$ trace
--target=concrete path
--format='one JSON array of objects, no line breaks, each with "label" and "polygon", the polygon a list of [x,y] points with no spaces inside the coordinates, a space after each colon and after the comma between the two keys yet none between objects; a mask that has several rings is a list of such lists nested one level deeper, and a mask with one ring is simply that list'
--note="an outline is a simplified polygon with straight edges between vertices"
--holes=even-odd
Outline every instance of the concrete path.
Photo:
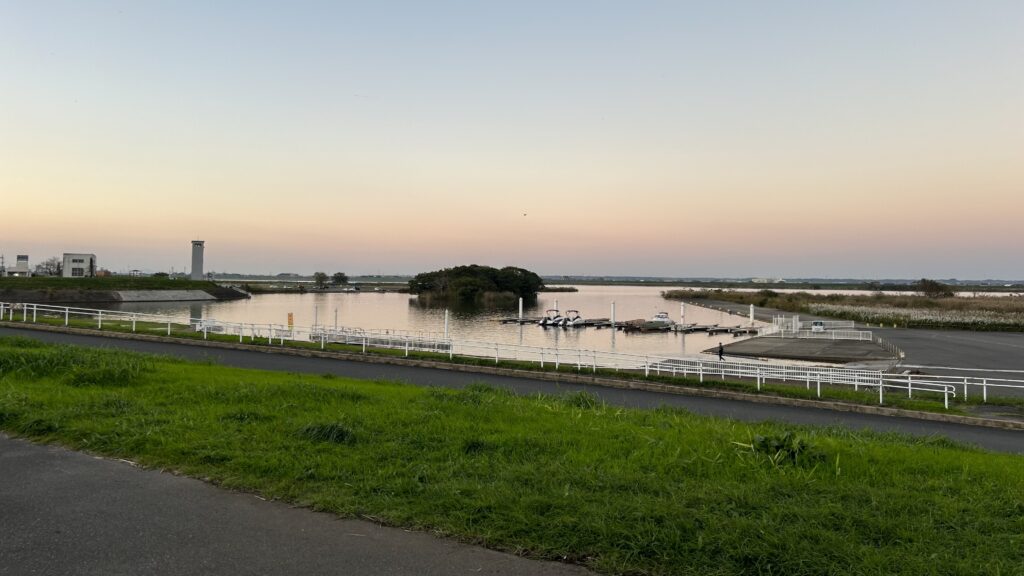
[{"label": "concrete path", "polygon": [[366,521],[348,520],[224,490],[193,479],[139,469],[125,462],[98,458],[56,447],[37,445],[0,435],[0,576],[55,575],[99,576],[140,575],[180,576],[193,575],[334,575],[445,576],[463,574],[568,576],[590,574],[581,567],[529,560],[420,533],[382,527]]},{"label": "concrete path", "polygon": [[458,388],[481,382],[509,389],[523,395],[540,393],[557,394],[587,390],[609,404],[634,408],[681,407],[696,413],[756,422],[770,420],[799,424],[836,426],[890,432],[899,432],[923,436],[938,435],[977,445],[990,450],[1024,454],[1024,432],[904,418],[835,411],[831,410],[755,403],[729,399],[686,396],[675,394],[607,388],[542,380],[470,373],[445,370],[271,354],[253,351],[212,349],[180,344],[161,343],[7,328],[0,328],[0,336],[16,335],[45,341],[111,348],[115,347],[150,353],[173,355],[189,359],[212,360],[225,365],[266,370],[320,374],[326,373],[363,379],[387,379],[425,386],[440,386]]}]

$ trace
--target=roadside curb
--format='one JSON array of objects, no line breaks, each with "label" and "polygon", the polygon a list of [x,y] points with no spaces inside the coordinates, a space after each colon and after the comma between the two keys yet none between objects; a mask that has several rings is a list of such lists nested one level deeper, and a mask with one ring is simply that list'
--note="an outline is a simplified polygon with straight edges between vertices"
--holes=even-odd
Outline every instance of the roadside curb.
[{"label": "roadside curb", "polygon": [[281,348],[204,340],[196,340],[135,333],[107,332],[85,329],[0,321],[0,327],[89,336],[99,336],[115,339],[186,345],[195,347],[353,361],[366,363],[415,367],[558,382],[600,386],[607,388],[637,390],[691,396],[716,398],[757,403],[895,417],[1010,430],[1024,430],[1024,422],[928,412],[834,401],[815,400],[753,394],[726,390],[601,377],[457,364],[436,361],[367,355],[357,353]]}]

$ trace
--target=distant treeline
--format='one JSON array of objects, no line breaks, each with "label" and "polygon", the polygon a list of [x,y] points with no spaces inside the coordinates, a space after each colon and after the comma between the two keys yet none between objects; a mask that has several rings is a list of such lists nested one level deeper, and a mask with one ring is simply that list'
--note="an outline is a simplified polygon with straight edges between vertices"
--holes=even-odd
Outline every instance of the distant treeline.
[{"label": "distant treeline", "polygon": [[477,303],[497,295],[505,295],[512,297],[534,298],[538,292],[544,288],[543,280],[535,273],[521,268],[509,267],[498,269],[489,266],[467,265],[418,274],[409,283],[409,291],[414,294],[461,303]]}]

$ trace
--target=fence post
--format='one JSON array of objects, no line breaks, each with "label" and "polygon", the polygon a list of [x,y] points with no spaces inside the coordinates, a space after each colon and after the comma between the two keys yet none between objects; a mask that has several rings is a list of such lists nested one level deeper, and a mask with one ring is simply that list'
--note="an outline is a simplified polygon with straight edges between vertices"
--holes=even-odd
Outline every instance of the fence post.
[{"label": "fence post", "polygon": [[983,388],[983,402],[987,402],[987,378],[983,380],[982,386]]},{"label": "fence post", "polygon": [[593,361],[592,367],[593,367],[592,373],[596,373],[596,351],[593,351],[592,357]]},{"label": "fence post", "polygon": [[545,349],[541,348],[540,353],[540,367],[543,368],[544,366],[544,350]]},{"label": "fence post", "polygon": [[817,397],[820,398],[821,396],[821,375],[819,371],[817,374],[817,382],[816,387]]},{"label": "fence post", "polygon": [[132,332],[135,332],[136,330],[136,314],[133,314],[132,317]]},{"label": "fence post", "polygon": [[650,364],[649,359],[650,358],[645,356],[645,377],[649,377],[649,370]]},{"label": "fence post", "polygon": [[[912,378],[913,378],[912,374],[908,374],[907,387],[908,398],[912,398]],[[880,386],[881,384],[881,377],[880,379]]]},{"label": "fence post", "polygon": [[757,370],[756,374],[756,378],[757,390],[760,391],[761,389],[761,370],[759,366],[756,370]]},{"label": "fence post", "polygon": [[944,405],[945,409],[949,409],[949,397],[950,387],[945,385],[944,390]]},{"label": "fence post", "polygon": [[170,336],[171,334],[171,323],[169,320],[167,323],[167,336]]},{"label": "fence post", "polygon": [[555,370],[557,371],[559,368],[559,350],[557,347],[555,350]]},{"label": "fence post", "polygon": [[499,363],[499,350],[498,346],[495,346],[495,364],[498,365]]},{"label": "fence post", "polygon": [[326,334],[322,331],[321,332],[320,336],[321,342],[321,350],[325,349]]},{"label": "fence post", "polygon": [[102,310],[101,310],[99,311],[98,312],[98,329],[102,330]]},{"label": "fence post", "polygon": [[699,361],[698,367],[699,369],[699,380],[702,384],[704,380],[704,370],[703,361]]},{"label": "fence post", "polygon": [[406,339],[405,344],[405,357],[408,357],[409,355],[409,341],[410,340]]},{"label": "fence post", "polygon": [[963,385],[964,391],[963,397],[965,401],[967,400],[968,396],[968,378],[964,377]]},{"label": "fence post", "polygon": [[882,381],[880,379],[879,386],[879,401],[880,405],[884,404],[884,385]]},{"label": "fence post", "polygon": [[33,318],[32,322],[35,323],[37,322],[37,312],[38,306],[37,304],[33,304]]},{"label": "fence post", "polygon": [[362,348],[362,353],[366,355],[367,351],[368,340],[366,336],[363,337]]}]

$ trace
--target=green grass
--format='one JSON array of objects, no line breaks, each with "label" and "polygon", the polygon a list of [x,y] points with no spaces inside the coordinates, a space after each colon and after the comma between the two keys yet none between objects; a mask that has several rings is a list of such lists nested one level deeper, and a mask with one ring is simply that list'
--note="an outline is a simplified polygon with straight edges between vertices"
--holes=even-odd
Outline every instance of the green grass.
[{"label": "green grass", "polygon": [[47,289],[86,290],[202,290],[220,287],[215,283],[207,281],[199,281],[153,277],[125,277],[121,276],[80,278],[70,278],[39,276],[35,276],[27,278],[16,278],[12,277],[0,278],[0,292],[7,290],[43,290]]},{"label": "green grass", "polygon": [[[459,391],[339,378],[253,371],[112,351],[44,345],[29,339],[0,339],[0,428],[10,432],[202,477],[224,486],[344,515],[438,533],[536,558],[565,559],[611,574],[908,574],[1021,574],[1024,556],[1024,459],[962,447],[947,440],[766,423],[746,424],[669,409],[643,411],[607,406],[587,393],[523,398],[482,385]],[[75,371],[94,375],[80,380]]]}]

